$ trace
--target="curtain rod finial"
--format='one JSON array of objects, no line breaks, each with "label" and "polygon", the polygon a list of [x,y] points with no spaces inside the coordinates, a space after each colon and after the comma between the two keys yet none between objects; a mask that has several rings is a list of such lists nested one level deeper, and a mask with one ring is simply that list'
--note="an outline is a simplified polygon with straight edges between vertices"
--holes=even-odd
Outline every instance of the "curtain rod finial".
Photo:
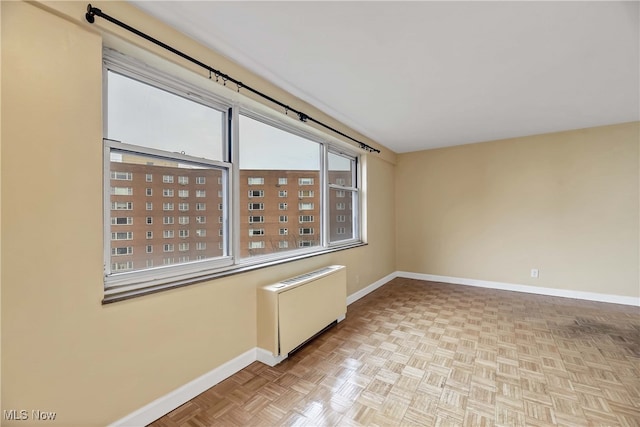
[{"label": "curtain rod finial", "polygon": [[88,4],[87,7],[87,11],[85,15],[85,19],[90,23],[93,24],[95,21],[95,8],[93,8],[91,4]]}]

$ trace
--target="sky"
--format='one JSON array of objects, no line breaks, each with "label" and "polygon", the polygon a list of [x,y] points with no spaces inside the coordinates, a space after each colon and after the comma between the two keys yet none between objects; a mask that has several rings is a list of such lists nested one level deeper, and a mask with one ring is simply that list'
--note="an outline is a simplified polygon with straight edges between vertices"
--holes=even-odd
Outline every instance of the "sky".
[{"label": "sky", "polygon": [[[186,155],[214,160],[223,160],[223,122],[225,115],[221,112],[212,108],[112,72],[108,72],[108,91],[107,138],[131,144],[172,152],[182,152]],[[239,127],[240,149],[240,169],[313,170],[320,170],[320,144],[241,115]],[[333,155],[330,159],[330,165],[333,170],[344,170],[349,168],[349,162]]]},{"label": "sky", "polygon": [[183,152],[188,155],[222,161],[222,137],[223,113],[216,110],[125,77],[109,71],[108,78],[107,138],[122,142],[172,152]]},{"label": "sky", "polygon": [[316,143],[244,116],[240,116],[240,169],[267,169],[290,170],[320,170],[320,145]]}]

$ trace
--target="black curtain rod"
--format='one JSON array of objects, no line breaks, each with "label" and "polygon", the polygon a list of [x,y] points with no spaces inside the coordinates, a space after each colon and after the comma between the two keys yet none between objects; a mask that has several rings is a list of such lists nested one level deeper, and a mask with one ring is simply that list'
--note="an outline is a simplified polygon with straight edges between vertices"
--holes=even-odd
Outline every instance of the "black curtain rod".
[{"label": "black curtain rod", "polygon": [[88,22],[94,24],[96,15],[131,32],[138,36],[159,46],[186,60],[195,64],[209,71],[209,79],[214,74],[217,82],[221,77],[225,86],[227,82],[231,82],[237,86],[237,90],[244,89],[285,109],[285,115],[290,111],[296,114],[301,122],[305,122],[309,121],[321,126],[337,134],[356,142],[361,148],[370,152],[374,152],[381,153],[379,150],[348,135],[295,109],[260,91],[251,87],[212,67],[136,29],[102,12],[100,9],[88,4],[85,17]]}]

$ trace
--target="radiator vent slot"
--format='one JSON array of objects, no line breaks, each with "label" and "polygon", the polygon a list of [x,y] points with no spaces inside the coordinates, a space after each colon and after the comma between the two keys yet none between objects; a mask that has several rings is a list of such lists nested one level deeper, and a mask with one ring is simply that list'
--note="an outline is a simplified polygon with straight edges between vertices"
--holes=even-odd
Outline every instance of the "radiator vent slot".
[{"label": "radiator vent slot", "polygon": [[279,283],[286,285],[292,285],[301,283],[310,279],[314,279],[318,278],[327,273],[335,271],[335,266],[331,266],[329,267],[325,267],[321,269],[307,273],[291,278],[282,281]]}]

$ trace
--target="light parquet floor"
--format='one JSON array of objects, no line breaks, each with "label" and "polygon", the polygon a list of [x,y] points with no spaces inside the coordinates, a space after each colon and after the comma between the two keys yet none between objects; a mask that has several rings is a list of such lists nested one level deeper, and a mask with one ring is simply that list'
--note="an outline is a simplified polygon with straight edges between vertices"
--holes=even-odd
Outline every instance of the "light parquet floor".
[{"label": "light parquet floor", "polygon": [[640,426],[640,309],[634,307],[397,278],[348,307],[347,319],[317,338],[278,366],[272,367],[256,362],[153,423],[154,427],[219,426],[359,426]]}]

